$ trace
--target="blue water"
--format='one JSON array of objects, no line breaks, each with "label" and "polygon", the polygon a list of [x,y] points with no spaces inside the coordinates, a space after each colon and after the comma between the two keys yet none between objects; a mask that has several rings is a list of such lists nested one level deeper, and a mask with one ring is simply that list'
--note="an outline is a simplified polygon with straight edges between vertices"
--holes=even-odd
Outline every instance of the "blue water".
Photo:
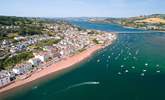
[{"label": "blue water", "polygon": [[122,26],[117,24],[113,24],[101,23],[90,23],[86,21],[80,21],[82,20],[78,21],[69,21],[75,25],[80,26],[83,28],[88,29],[96,29],[104,31],[117,32],[124,32],[122,33],[127,32],[131,32],[129,33],[134,32],[148,32],[146,33],[150,32],[154,32],[153,31],[149,31],[137,29],[126,28]]},{"label": "blue water", "polygon": [[165,52],[164,54],[165,48],[165,34],[161,32],[156,32],[125,28],[119,25],[111,24],[99,24],[91,23],[83,21],[71,21],[72,24],[75,24],[83,28],[90,29],[96,29],[105,31],[120,32],[118,35],[118,39],[110,46],[98,52],[90,58],[80,64],[74,66],[76,67],[70,71],[58,76],[59,77],[49,76],[52,78],[44,79],[39,82],[37,82],[32,85],[25,87],[20,88],[19,90],[8,93],[3,96],[3,99],[10,100],[31,100],[35,99],[42,100],[165,100],[164,89],[165,91]]}]

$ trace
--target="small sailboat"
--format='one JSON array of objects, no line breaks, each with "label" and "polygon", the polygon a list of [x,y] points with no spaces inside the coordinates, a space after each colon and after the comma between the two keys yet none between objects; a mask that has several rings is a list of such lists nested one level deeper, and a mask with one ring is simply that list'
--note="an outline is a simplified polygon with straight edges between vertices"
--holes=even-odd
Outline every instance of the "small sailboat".
[{"label": "small sailboat", "polygon": [[157,64],[156,67],[159,67],[159,64]]},{"label": "small sailboat", "polygon": [[99,63],[100,61],[98,58],[97,62]]},{"label": "small sailboat", "polygon": [[144,73],[139,74],[142,76],[144,76]]},{"label": "small sailboat", "polygon": [[143,68],[143,72],[146,72],[148,70],[144,69]]},{"label": "small sailboat", "polygon": [[121,75],[123,73],[119,72],[118,71],[118,75]]},{"label": "small sailboat", "polygon": [[145,63],[146,68],[148,65],[148,63]]},{"label": "small sailboat", "polygon": [[126,70],[124,71],[127,73],[130,71]]},{"label": "small sailboat", "polygon": [[130,67],[133,69],[135,69],[135,66]]},{"label": "small sailboat", "polygon": [[136,59],[135,55],[133,58],[134,59]]},{"label": "small sailboat", "polygon": [[122,68],[125,66],[123,65],[119,66]]},{"label": "small sailboat", "polygon": [[135,54],[138,55],[139,51],[139,50],[140,49],[136,50]]}]

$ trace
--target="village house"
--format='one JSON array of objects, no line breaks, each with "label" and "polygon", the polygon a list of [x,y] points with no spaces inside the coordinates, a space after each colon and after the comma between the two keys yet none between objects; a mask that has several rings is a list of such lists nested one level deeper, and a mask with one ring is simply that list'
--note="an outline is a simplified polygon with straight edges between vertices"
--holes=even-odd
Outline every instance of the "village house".
[{"label": "village house", "polygon": [[52,53],[46,52],[42,52],[38,53],[34,53],[35,58],[37,58],[41,60],[42,62],[46,62],[47,61],[51,58],[52,58]]},{"label": "village house", "polygon": [[113,34],[108,34],[108,39],[110,39],[111,40],[115,38],[115,35]]},{"label": "village house", "polygon": [[10,77],[10,75],[8,71],[3,71],[5,70],[1,71],[0,72],[0,87],[2,87],[10,83],[11,82]]},{"label": "village house", "polygon": [[13,38],[18,41],[23,40],[25,40],[27,38],[22,36],[18,36]]},{"label": "village house", "polygon": [[10,77],[8,76],[2,76],[4,77],[0,77],[0,87],[2,87],[10,83],[11,81],[10,82]]},{"label": "village house", "polygon": [[53,58],[60,57],[61,56],[60,51],[56,46],[47,46],[43,47],[43,50],[50,53],[50,56]]},{"label": "village house", "polygon": [[20,64],[15,66],[12,70],[15,74],[20,75],[24,74],[32,70],[32,64],[30,63],[23,63],[25,64]]},{"label": "village house", "polygon": [[30,63],[34,66],[38,66],[42,63],[40,59],[38,58],[31,58],[31,60],[30,58],[28,62]]}]

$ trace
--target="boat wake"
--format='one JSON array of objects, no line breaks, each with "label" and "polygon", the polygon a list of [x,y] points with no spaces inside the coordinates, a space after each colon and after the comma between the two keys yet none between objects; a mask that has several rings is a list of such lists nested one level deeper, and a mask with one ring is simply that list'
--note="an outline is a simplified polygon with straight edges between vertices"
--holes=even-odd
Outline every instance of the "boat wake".
[{"label": "boat wake", "polygon": [[38,86],[35,86],[31,88],[33,89],[33,90],[38,88]]},{"label": "boat wake", "polygon": [[87,81],[89,82],[84,82],[76,84],[71,85],[66,88],[56,92],[57,93],[65,92],[66,91],[70,89],[82,86],[87,85],[96,85],[100,84],[100,82],[92,81]]},{"label": "boat wake", "polygon": [[81,86],[86,85],[96,85],[101,83],[99,82],[83,82],[81,83],[75,84],[68,87],[68,89],[69,89]]}]

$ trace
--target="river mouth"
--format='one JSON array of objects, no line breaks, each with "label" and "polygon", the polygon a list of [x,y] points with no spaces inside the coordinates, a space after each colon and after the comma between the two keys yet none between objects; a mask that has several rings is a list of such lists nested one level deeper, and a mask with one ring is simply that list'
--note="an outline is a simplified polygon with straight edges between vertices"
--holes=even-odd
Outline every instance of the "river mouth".
[{"label": "river mouth", "polygon": [[[84,61],[84,63],[77,65],[79,67],[62,75],[57,78],[52,78],[45,83],[35,87],[35,86],[31,89],[23,93],[15,93],[13,97],[7,100],[23,100],[21,99],[27,100],[31,99],[50,100],[54,99],[59,100],[67,100],[65,99],[74,100],[87,100],[91,99],[98,100],[154,100],[165,100],[164,92],[165,88],[164,86],[165,80],[165,53],[164,55],[165,47],[165,34],[158,32],[137,33],[135,33],[139,31],[135,29],[130,29],[124,28],[120,26],[105,24],[97,24],[85,22],[73,22],[76,24],[81,26],[81,27],[93,29],[98,29],[106,31],[126,31],[131,33],[122,33],[118,34],[118,39],[110,46],[98,52],[88,60]],[[64,89],[64,92],[56,92]],[[65,90],[67,87],[72,87],[70,88]],[[135,32],[132,35],[131,32]]]}]

